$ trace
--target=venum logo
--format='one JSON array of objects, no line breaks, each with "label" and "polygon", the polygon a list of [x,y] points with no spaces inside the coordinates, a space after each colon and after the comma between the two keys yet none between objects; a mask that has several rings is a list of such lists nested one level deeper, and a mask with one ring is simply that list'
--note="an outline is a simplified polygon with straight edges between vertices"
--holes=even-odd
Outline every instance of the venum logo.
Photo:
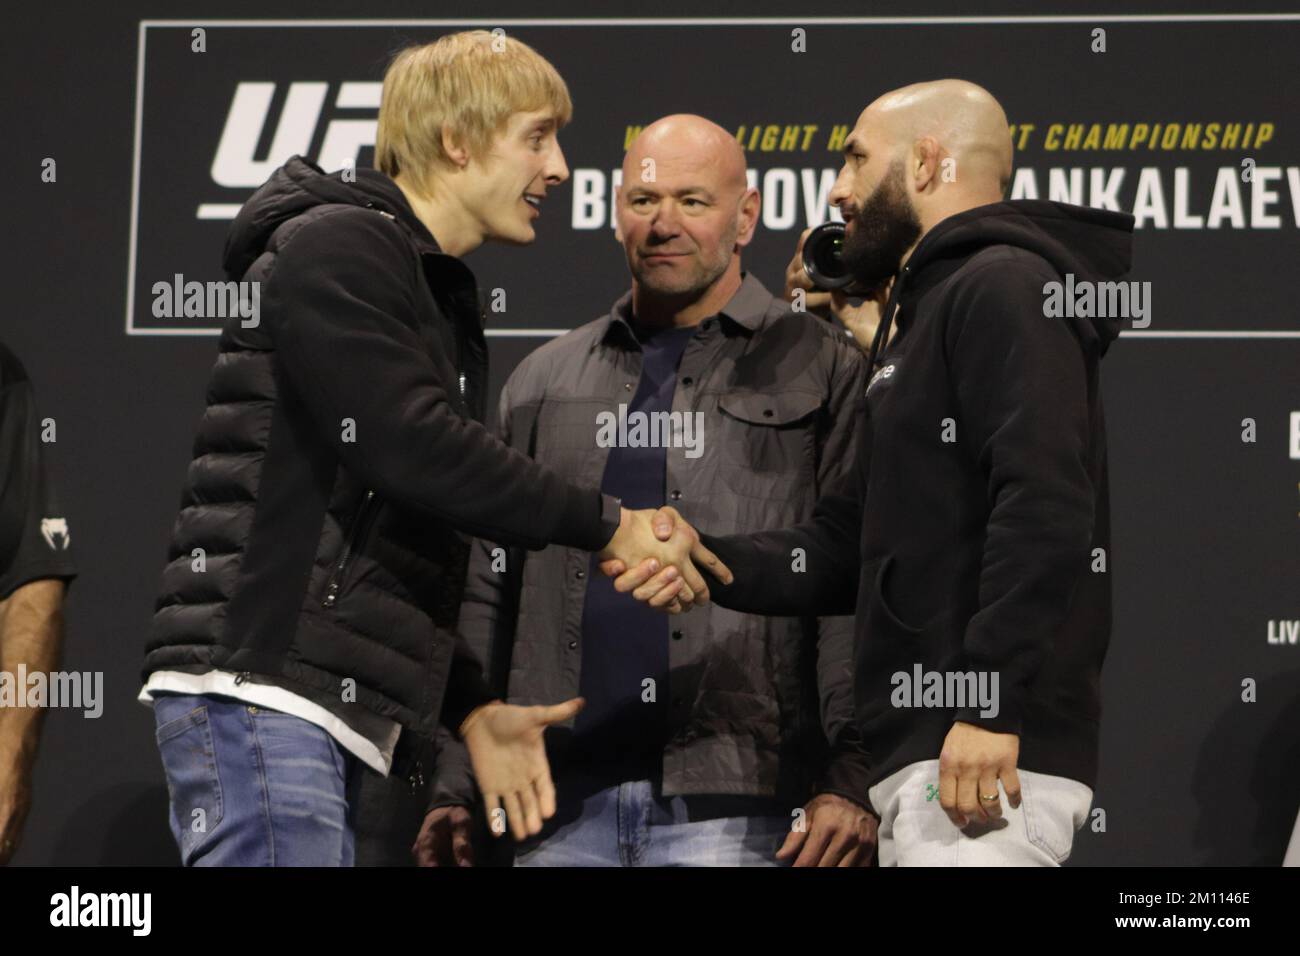
[{"label": "venum logo", "polygon": [[49,547],[54,550],[66,550],[70,544],[70,535],[65,518],[43,518],[40,525],[41,534]]}]

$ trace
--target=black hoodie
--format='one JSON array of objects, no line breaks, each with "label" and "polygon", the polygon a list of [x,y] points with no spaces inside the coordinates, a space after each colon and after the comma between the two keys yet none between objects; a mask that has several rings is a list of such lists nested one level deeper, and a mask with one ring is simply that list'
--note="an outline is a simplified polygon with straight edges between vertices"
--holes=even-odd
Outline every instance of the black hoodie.
[{"label": "black hoodie", "polygon": [[358,169],[353,183],[295,156],[249,199],[232,225],[224,255],[229,278],[261,284],[259,320],[227,319],[194,444],[143,670],[234,671],[314,699],[348,722],[358,709],[397,721],[426,740],[433,738],[439,714],[451,728],[488,696],[479,666],[455,630],[468,550],[463,532],[533,549],[554,542],[594,551],[607,544],[618,524],[618,502],[592,488],[578,488],[492,436],[479,422],[486,371],[486,352],[475,278],[461,261],[442,252],[392,180],[376,171]]},{"label": "black hoodie", "polygon": [[[736,575],[733,586],[710,586],[717,602],[739,610],[773,615],[856,613],[855,696],[863,737],[871,753],[873,783],[910,763],[937,758],[954,719],[1020,736],[1019,768],[1096,783],[1101,670],[1111,627],[1110,548],[1105,429],[1099,383],[1099,361],[1119,332],[1120,319],[1048,317],[1045,286],[1073,274],[1075,283],[1111,281],[1129,271],[1132,216],[1043,201],[1006,201],[969,210],[942,221],[923,237],[898,277],[885,316],[893,316],[896,332],[880,354],[867,389],[856,474],[824,495],[812,520],[796,528],[750,536],[704,537]],[[920,675],[970,673],[997,677],[997,708],[914,698],[910,687]]]}]

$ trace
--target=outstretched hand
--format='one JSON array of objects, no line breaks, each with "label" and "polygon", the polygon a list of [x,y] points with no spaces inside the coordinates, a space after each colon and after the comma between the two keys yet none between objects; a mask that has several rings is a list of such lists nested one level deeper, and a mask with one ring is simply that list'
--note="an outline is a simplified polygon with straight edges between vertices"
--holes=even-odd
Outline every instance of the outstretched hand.
[{"label": "outstretched hand", "polygon": [[584,703],[581,697],[551,706],[517,706],[495,701],[475,708],[460,726],[460,734],[468,750],[479,789],[483,796],[490,829],[496,837],[504,832],[507,824],[516,841],[540,833],[543,821],[556,813],[555,789],[552,781],[543,738],[546,727],[569,720],[580,711]]}]

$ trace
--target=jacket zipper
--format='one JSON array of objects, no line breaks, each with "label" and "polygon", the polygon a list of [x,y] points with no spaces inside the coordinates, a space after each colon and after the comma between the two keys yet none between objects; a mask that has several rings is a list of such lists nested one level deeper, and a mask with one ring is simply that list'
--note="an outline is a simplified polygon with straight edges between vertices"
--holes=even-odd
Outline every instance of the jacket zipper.
[{"label": "jacket zipper", "polygon": [[[467,401],[467,374],[463,366],[467,349],[467,344],[464,330],[459,321],[456,321],[457,354],[456,358],[458,377],[458,384],[461,408],[461,412],[468,417],[473,417]],[[481,322],[485,321],[485,312],[480,306],[479,318]]]},{"label": "jacket zipper", "polygon": [[324,607],[331,608],[335,605],[355,546],[371,509],[375,494],[373,490],[367,490],[343,549],[327,583],[326,595],[322,602]]},{"label": "jacket zipper", "polygon": [[408,775],[408,781],[411,794],[417,795],[426,782],[422,771],[422,762],[417,758],[414,763],[412,770]]}]

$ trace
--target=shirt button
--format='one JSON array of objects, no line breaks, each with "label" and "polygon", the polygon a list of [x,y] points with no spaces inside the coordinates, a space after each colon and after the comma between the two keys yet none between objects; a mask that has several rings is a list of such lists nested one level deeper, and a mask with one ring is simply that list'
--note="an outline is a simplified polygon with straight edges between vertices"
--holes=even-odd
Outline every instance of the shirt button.
[{"label": "shirt button", "polygon": [[575,640],[570,640],[567,645],[570,650],[576,649],[579,643]]},{"label": "shirt button", "polygon": [[681,640],[683,637],[683,632],[680,630],[674,630],[671,635],[674,640]]},{"label": "shirt button", "polygon": [[633,388],[632,383],[625,383],[624,387],[626,391],[630,392]]},{"label": "shirt button", "polygon": [[576,578],[581,580],[581,579],[585,578],[585,572],[579,569],[575,574]]},{"label": "shirt button", "polygon": [[673,490],[670,496],[672,500],[680,500],[682,496],[680,490]]},{"label": "shirt button", "polygon": [[248,714],[253,715],[257,714],[258,710],[257,706],[247,706]]},{"label": "shirt button", "polygon": [[693,378],[688,376],[683,379],[682,382],[683,385],[689,386],[693,384]]},{"label": "shirt button", "polygon": [[768,418],[773,417],[774,413],[773,409],[765,409],[763,412],[763,416]]}]

